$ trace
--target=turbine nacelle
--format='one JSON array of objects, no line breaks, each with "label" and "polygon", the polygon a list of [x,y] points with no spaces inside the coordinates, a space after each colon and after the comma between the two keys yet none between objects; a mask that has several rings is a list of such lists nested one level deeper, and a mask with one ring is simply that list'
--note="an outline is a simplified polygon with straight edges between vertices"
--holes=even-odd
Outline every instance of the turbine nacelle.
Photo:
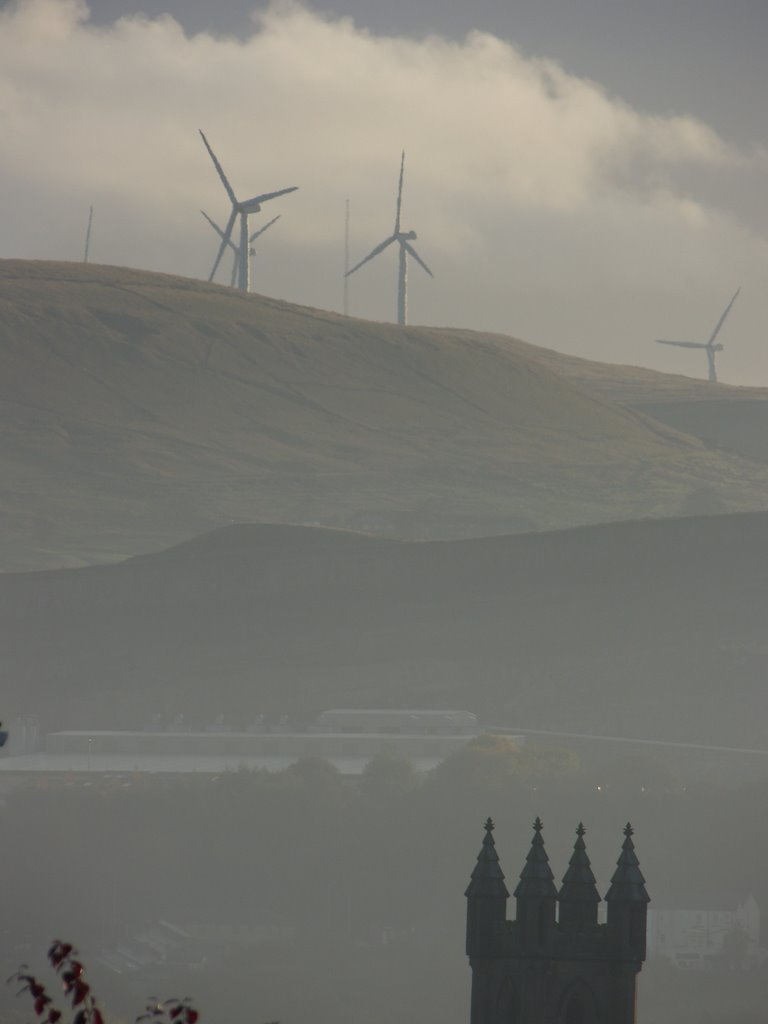
[{"label": "turbine nacelle", "polygon": [[244,214],[256,213],[260,211],[263,203],[270,200],[297,190],[298,186],[292,186],[287,188],[260,195],[244,202],[235,204],[239,213]]}]

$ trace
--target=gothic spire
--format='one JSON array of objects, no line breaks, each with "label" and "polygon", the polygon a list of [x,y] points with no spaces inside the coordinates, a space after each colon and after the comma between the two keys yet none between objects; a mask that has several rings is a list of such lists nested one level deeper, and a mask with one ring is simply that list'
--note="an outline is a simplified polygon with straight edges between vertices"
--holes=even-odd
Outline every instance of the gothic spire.
[{"label": "gothic spire", "polygon": [[538,816],[533,826],[534,832],[530,850],[527,856],[525,865],[520,875],[520,880],[514,892],[514,896],[519,900],[524,899],[555,899],[557,895],[542,836],[543,824]]},{"label": "gothic spire", "polygon": [[628,822],[623,832],[625,837],[620,856],[617,862],[617,867],[612,877],[610,887],[605,897],[607,902],[646,903],[651,901],[645,887],[645,880],[639,868],[639,862],[635,852],[632,837],[634,830]]},{"label": "gothic spire", "polygon": [[580,822],[576,830],[577,837],[574,847],[558,898],[561,903],[568,902],[599,903],[600,897],[596,886],[596,882],[586,850],[584,837],[586,830]]},{"label": "gothic spire", "polygon": [[470,883],[465,892],[466,897],[501,897],[505,900],[509,896],[504,880],[504,874],[501,868],[492,833],[495,827],[490,816],[484,824],[485,834],[475,867],[472,872]]}]

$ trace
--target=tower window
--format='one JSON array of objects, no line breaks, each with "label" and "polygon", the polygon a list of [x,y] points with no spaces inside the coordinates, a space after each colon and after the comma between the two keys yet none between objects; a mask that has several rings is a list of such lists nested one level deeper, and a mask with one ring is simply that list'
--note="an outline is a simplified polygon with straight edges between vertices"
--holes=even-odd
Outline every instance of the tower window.
[{"label": "tower window", "polygon": [[564,1024],[585,1024],[584,1006],[581,997],[575,994],[569,998],[567,1005]]}]

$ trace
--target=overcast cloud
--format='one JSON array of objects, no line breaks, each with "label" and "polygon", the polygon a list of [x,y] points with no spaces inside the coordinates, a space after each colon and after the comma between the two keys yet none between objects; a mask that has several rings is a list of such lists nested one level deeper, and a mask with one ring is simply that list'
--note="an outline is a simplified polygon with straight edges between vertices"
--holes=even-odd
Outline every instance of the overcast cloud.
[{"label": "overcast cloud", "polygon": [[[81,259],[89,203],[95,206],[92,259],[206,278],[217,245],[198,209],[226,221],[227,199],[196,131],[203,128],[241,197],[297,183],[301,190],[266,207],[261,217],[283,214],[261,244],[256,289],[294,301],[338,310],[342,294],[344,200],[351,199],[353,261],[391,232],[400,149],[407,149],[403,227],[418,230],[417,249],[436,274],[433,282],[415,266],[410,273],[411,321],[497,330],[576,354],[704,375],[696,354],[653,346],[653,337],[705,338],[737,284],[744,290],[723,333],[722,380],[768,384],[768,354],[763,343],[768,255],[758,188],[768,162],[760,147],[730,145],[701,119],[645,115],[552,61],[532,58],[491,34],[473,33],[460,40],[382,37],[292,4],[278,4],[261,14],[247,39],[188,36],[174,18],[129,18],[97,27],[79,0],[24,0],[0,13],[0,199],[3,215],[0,255],[7,257]],[[351,312],[380,320],[394,317],[395,254],[390,250],[351,279]]]}]

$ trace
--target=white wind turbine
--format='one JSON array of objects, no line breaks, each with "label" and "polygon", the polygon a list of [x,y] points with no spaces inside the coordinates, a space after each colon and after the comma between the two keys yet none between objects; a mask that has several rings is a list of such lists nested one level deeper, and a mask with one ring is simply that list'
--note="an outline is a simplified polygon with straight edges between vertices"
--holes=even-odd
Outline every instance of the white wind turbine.
[{"label": "white wind turbine", "polygon": [[242,202],[238,200],[225,174],[204,133],[200,130],[201,136],[232,205],[231,214],[222,235],[221,244],[208,281],[212,281],[224,252],[229,245],[236,219],[240,217],[240,242],[238,246],[238,266],[237,287],[244,291],[249,291],[249,245],[248,218],[250,214],[259,212],[262,203],[297,190],[297,186],[293,186],[276,191],[262,194]]},{"label": "white wind turbine", "polygon": [[715,342],[726,318],[740,292],[740,286],[736,291],[719,319],[715,328],[707,342],[676,341],[657,339],[656,343],[686,348],[701,349],[706,351],[708,363],[708,378],[710,382],[717,382],[715,359],[716,352],[723,350],[723,345]]},{"label": "white wind turbine", "polygon": [[398,289],[397,320],[398,324],[405,326],[407,322],[407,259],[408,255],[415,259],[430,276],[435,276],[410,243],[417,238],[416,231],[403,232],[400,228],[405,154],[403,150],[401,162],[394,229],[392,235],[379,244],[362,260],[346,273],[347,277],[356,272],[359,268],[382,252],[392,243],[397,242],[399,246]]},{"label": "white wind turbine", "polygon": [[[227,242],[227,247],[231,249],[234,255],[230,284],[234,289],[237,279],[240,256],[240,249],[230,238]],[[249,244],[248,253],[248,257],[254,257],[256,251],[252,243],[280,218],[281,215],[277,215],[265,225],[251,234],[248,240]],[[212,219],[204,210],[199,211],[218,235],[221,240],[224,240],[225,235],[223,230]],[[253,276],[252,273],[249,273],[249,283]]]}]

